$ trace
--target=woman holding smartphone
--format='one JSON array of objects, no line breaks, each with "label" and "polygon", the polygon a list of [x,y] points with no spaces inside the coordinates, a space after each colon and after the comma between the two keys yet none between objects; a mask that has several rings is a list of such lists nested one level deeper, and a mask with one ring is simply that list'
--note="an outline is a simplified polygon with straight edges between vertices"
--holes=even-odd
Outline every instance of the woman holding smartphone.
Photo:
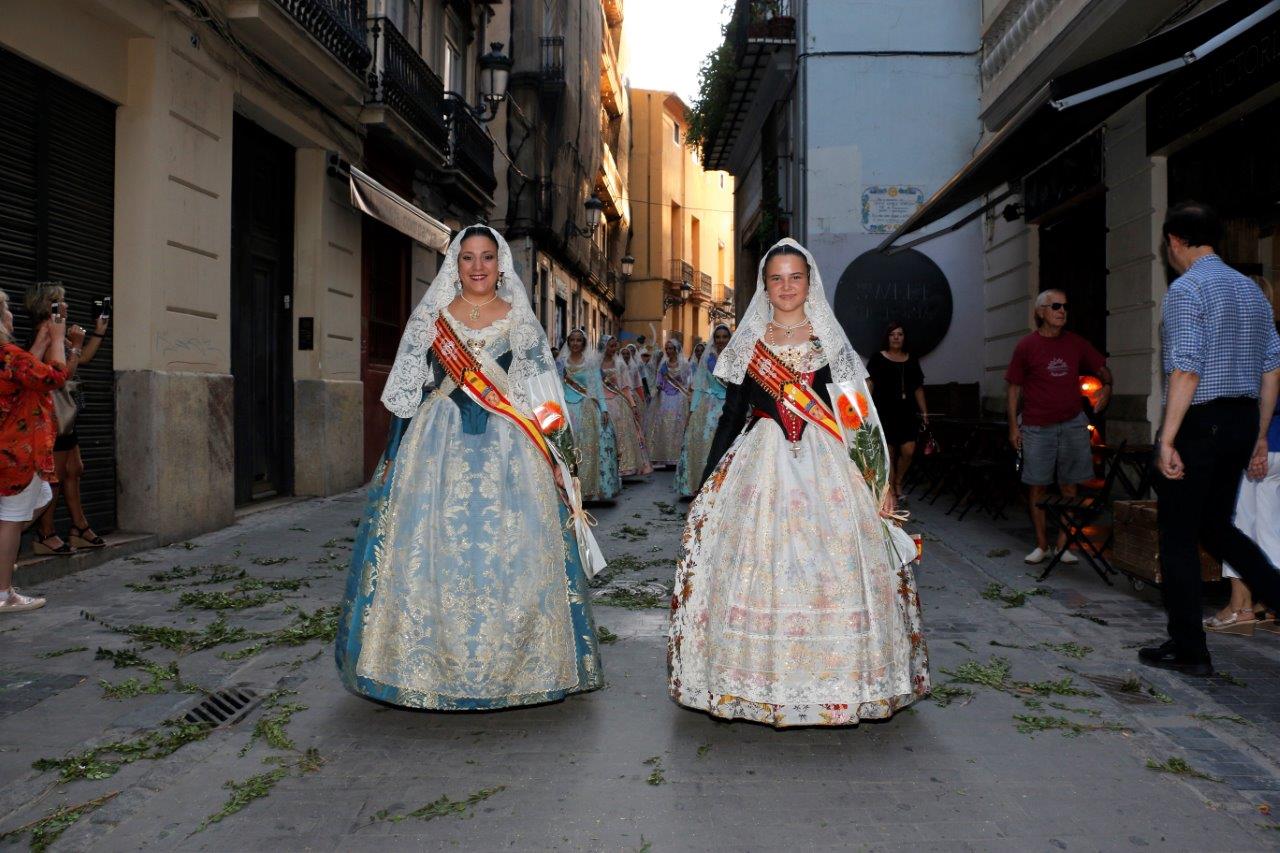
[{"label": "woman holding smartphone", "polygon": [[[53,448],[57,483],[53,488],[53,499],[39,516],[33,552],[38,555],[71,555],[79,548],[95,549],[105,547],[105,542],[91,527],[83,510],[80,487],[84,467],[73,417],[69,424],[61,425]],[[39,329],[50,322],[54,313],[59,313],[64,323],[68,320],[66,289],[61,282],[39,282],[27,291],[26,304],[38,336]],[[79,350],[77,366],[92,362],[109,328],[109,302],[104,300],[97,318],[94,332],[86,334],[79,326],[70,326],[67,334],[68,356],[73,355],[71,348]],[[68,541],[63,539],[55,528],[54,515],[60,494],[64,495],[72,522]],[[73,330],[83,337],[83,347],[71,347],[70,340]],[[38,359],[45,356],[33,346],[31,351]],[[72,368],[68,383],[75,380],[76,368]]]}]

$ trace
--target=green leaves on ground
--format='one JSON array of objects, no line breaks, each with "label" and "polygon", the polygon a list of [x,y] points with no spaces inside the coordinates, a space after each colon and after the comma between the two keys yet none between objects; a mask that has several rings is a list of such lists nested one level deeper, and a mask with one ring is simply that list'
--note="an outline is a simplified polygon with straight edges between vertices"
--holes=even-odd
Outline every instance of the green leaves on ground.
[{"label": "green leaves on ground", "polygon": [[608,591],[593,598],[593,604],[597,606],[611,606],[634,610],[657,609],[666,609],[670,602],[670,593],[664,593],[636,588],[622,588]]},{"label": "green leaves on ground", "polygon": [[1197,770],[1190,765],[1186,760],[1179,757],[1172,757],[1163,762],[1157,762],[1152,759],[1147,759],[1145,766],[1153,771],[1217,782],[1221,782],[1223,780]]},{"label": "green leaves on ground", "polygon": [[427,822],[436,818],[465,814],[481,802],[505,790],[505,784],[477,791],[460,800],[451,800],[447,795],[443,795],[436,800],[408,813],[393,814],[387,809],[380,810],[373,815],[373,821],[400,822],[411,818]]},{"label": "green leaves on ground", "polygon": [[966,700],[960,704],[966,704],[974,695],[973,691],[947,683],[932,687],[930,695],[930,699],[940,707],[947,707],[954,701],[962,698]]},{"label": "green leaves on ground", "polygon": [[295,614],[294,621],[285,627],[272,631],[247,634],[244,639],[261,640],[252,645],[233,651],[220,652],[218,657],[230,661],[244,659],[259,653],[273,646],[298,646],[315,639],[325,643],[331,642],[336,638],[339,606],[320,608],[310,614],[302,610]]},{"label": "green leaves on ground", "polygon": [[295,702],[287,703],[283,701],[285,697],[295,695],[295,691],[280,689],[271,693],[264,701],[262,706],[266,712],[260,717],[255,725],[249,741],[241,751],[241,755],[246,754],[256,741],[261,740],[274,749],[289,751],[295,751],[295,743],[288,735],[286,729],[295,713],[307,710],[308,706]]},{"label": "green leaves on ground", "polygon": [[1119,685],[1117,689],[1121,692],[1140,695],[1148,695],[1160,702],[1166,704],[1173,704],[1173,698],[1152,686],[1146,685],[1138,678],[1131,676]]},{"label": "green leaves on ground", "polygon": [[201,590],[182,593],[177,606],[183,608],[219,611],[248,609],[281,600],[283,596],[279,593],[273,592],[222,591]]},{"label": "green leaves on ground", "polygon": [[658,786],[666,783],[662,760],[660,756],[653,756],[644,761],[643,765],[653,768],[646,779],[646,783],[652,786]]},{"label": "green leaves on ground", "polygon": [[62,834],[82,817],[96,810],[120,794],[119,790],[79,804],[71,806],[60,806],[42,818],[36,820],[10,831],[0,834],[0,842],[15,840],[30,831],[30,850],[34,853],[44,853]]},{"label": "green leaves on ground", "polygon": [[990,582],[981,594],[984,599],[1003,602],[1004,608],[1006,609],[1025,605],[1029,597],[1047,595],[1051,592],[1048,588],[1038,587],[1028,590],[1015,590],[997,582]]},{"label": "green leaves on ground", "polygon": [[221,645],[244,641],[254,636],[246,628],[229,626],[224,617],[220,616],[200,632],[168,626],[154,626],[136,623],[124,626],[117,626],[100,620],[91,613],[81,613],[86,619],[96,622],[111,631],[131,637],[147,647],[159,646],[180,655]]},{"label": "green leaves on ground", "polygon": [[41,758],[32,764],[33,770],[58,770],[60,784],[80,779],[99,780],[111,777],[123,766],[141,760],[155,760],[169,756],[187,744],[205,739],[213,729],[207,725],[191,723],[179,720],[171,720],[164,723],[162,728],[152,730],[131,739],[115,741],[93,747],[60,759]]},{"label": "green leaves on ground", "polygon": [[617,642],[619,638],[616,634],[603,625],[596,627],[597,639],[600,644],[612,644]]},{"label": "green leaves on ground", "polygon": [[1056,730],[1060,730],[1068,737],[1077,736],[1085,732],[1096,731],[1112,731],[1119,732],[1128,731],[1118,723],[1109,722],[1095,723],[1079,723],[1063,717],[1015,714],[1014,719],[1019,721],[1017,728],[1020,733],[1029,734]]},{"label": "green leaves on ground", "polygon": [[206,818],[195,831],[202,831],[208,826],[240,811],[253,802],[269,795],[273,787],[289,773],[286,768],[276,768],[248,778],[240,782],[229,780],[222,786],[231,791],[231,795],[220,811]]},{"label": "green leaves on ground", "polygon": [[35,656],[41,659],[50,659],[60,657],[65,655],[79,652],[88,651],[88,647],[84,646],[77,646],[75,647],[70,647],[57,650],[41,653]]},{"label": "green leaves on ground", "polygon": [[648,537],[649,532],[647,528],[631,525],[624,525],[620,528],[612,532],[611,537],[628,541],[637,541]]},{"label": "green leaves on ground", "polygon": [[1188,715],[1191,718],[1207,722],[1231,722],[1240,725],[1253,725],[1248,720],[1239,715],[1235,714],[1192,713]]}]

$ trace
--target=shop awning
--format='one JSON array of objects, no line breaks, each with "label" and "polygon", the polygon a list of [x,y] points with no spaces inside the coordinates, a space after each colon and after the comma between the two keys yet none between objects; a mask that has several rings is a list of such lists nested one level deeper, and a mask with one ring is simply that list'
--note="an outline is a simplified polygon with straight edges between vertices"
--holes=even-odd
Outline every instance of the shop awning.
[{"label": "shop awning", "polygon": [[[979,149],[970,161],[933,195],[906,222],[880,244],[880,250],[887,250],[903,237],[923,229],[1002,185],[1017,185],[1023,177],[1092,130],[1163,77],[1201,59],[1280,10],[1280,0],[1226,0],[1222,4],[1124,50],[1053,79]],[[912,241],[913,245],[954,230],[955,226]],[[981,214],[972,212],[965,220]]]},{"label": "shop awning", "polygon": [[412,203],[382,185],[367,174],[352,166],[349,170],[349,177],[351,200],[360,210],[411,238],[426,247],[442,253],[447,250],[451,236],[449,228]]}]

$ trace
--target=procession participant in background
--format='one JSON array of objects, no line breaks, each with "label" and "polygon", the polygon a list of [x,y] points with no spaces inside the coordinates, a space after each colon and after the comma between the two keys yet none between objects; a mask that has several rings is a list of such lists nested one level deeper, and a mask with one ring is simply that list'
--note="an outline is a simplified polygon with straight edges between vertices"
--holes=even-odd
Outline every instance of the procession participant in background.
[{"label": "procession participant in background", "polygon": [[690,388],[690,367],[682,352],[678,341],[672,337],[664,346],[664,357],[658,369],[655,395],[648,408],[646,427],[646,442],[651,460],[655,466],[675,466],[679,460],[685,427],[688,419],[691,393]]},{"label": "procession participant in background", "polygon": [[[1036,537],[1036,547],[1024,557],[1024,563],[1037,564],[1050,555],[1045,512],[1040,506],[1049,487],[1056,482],[1064,497],[1075,496],[1079,484],[1094,478],[1092,449],[1087,417],[1084,412],[1080,383],[1081,375],[1099,375],[1103,384],[1097,408],[1102,411],[1110,400],[1113,380],[1103,355],[1081,336],[1066,330],[1069,303],[1064,291],[1052,289],[1041,292],[1035,306],[1036,330],[1018,340],[1006,371],[1009,443],[1022,454],[1021,479],[1029,488],[1029,510]],[[1062,552],[1061,562],[1074,565],[1079,559],[1065,549],[1067,542],[1065,531],[1059,531],[1056,549]],[[1021,427],[1017,420],[1021,403]]]},{"label": "procession participant in background", "polygon": [[694,370],[691,407],[676,475],[676,487],[680,497],[691,498],[700,487],[707,460],[724,404],[726,392],[725,386],[714,374],[718,357],[730,340],[732,330],[725,324],[718,324],[713,330],[711,347],[706,349]]},{"label": "procession participant in background", "polygon": [[919,361],[906,347],[905,325],[894,320],[886,328],[881,350],[871,356],[868,362],[869,384],[891,454],[891,483],[897,505],[903,504],[902,484],[913,458],[921,426],[929,426],[924,391],[924,377]]},{"label": "procession participant in background", "polygon": [[[639,351],[635,344],[627,344],[620,351],[625,366],[625,385],[632,393],[633,399],[644,400],[643,384],[640,375]],[[624,376],[620,374],[619,378],[621,382]]]},{"label": "procession participant in background", "polygon": [[647,347],[640,349],[640,364],[639,375],[644,393],[644,402],[646,406],[652,399],[656,381],[656,366],[653,362],[651,350]]},{"label": "procession participant in background", "polygon": [[487,710],[547,702],[600,687],[603,683],[586,575],[600,567],[599,553],[584,521],[565,460],[574,453],[562,390],[547,340],[531,310],[506,241],[488,226],[470,226],[453,239],[437,276],[409,319],[381,400],[396,417],[384,456],[375,472],[350,569],[336,644],[336,661],[343,685],[361,696],[402,706],[438,710]]},{"label": "procession participant in background", "polygon": [[884,517],[893,507],[883,437],[865,386],[866,371],[828,304],[813,257],[793,240],[783,239],[764,256],[755,297],[714,369],[729,391],[708,462],[709,476],[691,507],[683,536],[684,550],[674,587],[668,649],[670,694],[678,703],[720,717],[745,719],[777,726],[854,724],[863,719],[885,718],[929,693],[928,667],[914,577],[908,562],[916,557],[912,539]]},{"label": "procession participant in background", "polygon": [[1162,585],[1169,641],[1138,650],[1141,663],[1199,677],[1214,674],[1202,622],[1200,546],[1235,569],[1254,596],[1273,609],[1280,608],[1280,571],[1259,546],[1232,521],[1243,472],[1262,468],[1268,456],[1268,431],[1280,390],[1280,341],[1271,307],[1255,284],[1225,263],[1215,252],[1223,237],[1223,223],[1210,207],[1192,202],[1171,206],[1162,227],[1164,255],[1169,265],[1181,275],[1171,284],[1162,307],[1162,361],[1166,381],[1163,417],[1157,440],[1157,517]]},{"label": "procession participant in background", "polygon": [[627,478],[646,476],[653,471],[638,425],[642,403],[627,380],[629,375],[624,363],[618,355],[618,342],[615,337],[606,335],[604,339],[600,365],[606,402],[615,433],[620,477]]},{"label": "procession participant in background", "polygon": [[702,359],[706,349],[706,343],[703,341],[699,341],[694,345],[690,361],[691,369],[695,369]]},{"label": "procession participant in background", "polygon": [[84,330],[72,336],[71,361],[67,362],[65,308],[61,303],[37,333],[33,349],[41,351],[40,357],[12,343],[14,321],[6,293],[0,290],[0,446],[4,449],[0,456],[0,614],[35,610],[45,605],[45,598],[22,595],[12,585],[23,527],[53,498],[49,482],[55,479],[53,448],[56,436],[52,392],[64,385],[78,358]]},{"label": "procession participant in background", "polygon": [[566,343],[566,352],[556,363],[564,385],[564,395],[578,453],[577,470],[583,500],[600,501],[612,500],[621,490],[615,434],[609,415],[598,358],[588,352],[586,331],[578,327],[569,333]]}]

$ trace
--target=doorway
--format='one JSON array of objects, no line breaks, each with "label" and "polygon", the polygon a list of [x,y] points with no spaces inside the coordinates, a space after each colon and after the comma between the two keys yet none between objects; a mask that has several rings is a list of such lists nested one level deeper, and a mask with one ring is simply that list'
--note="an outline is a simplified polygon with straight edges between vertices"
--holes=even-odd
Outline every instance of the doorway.
[{"label": "doorway", "polygon": [[371,217],[363,217],[364,279],[362,290],[361,344],[364,415],[364,478],[370,478],[386,446],[393,416],[381,402],[381,396],[394,361],[402,332],[409,317],[411,259],[412,245],[410,239]]},{"label": "doorway", "polygon": [[1057,289],[1066,293],[1070,308],[1067,328],[1083,337],[1101,353],[1107,354],[1107,288],[1105,196],[1100,194],[1065,210],[1059,217],[1039,223],[1039,270],[1040,290]]},{"label": "doorway", "polygon": [[231,269],[231,367],[234,380],[235,496],[236,505],[292,493],[293,455],[292,332],[291,324],[294,180],[294,148],[247,119],[236,114],[233,130]]}]

